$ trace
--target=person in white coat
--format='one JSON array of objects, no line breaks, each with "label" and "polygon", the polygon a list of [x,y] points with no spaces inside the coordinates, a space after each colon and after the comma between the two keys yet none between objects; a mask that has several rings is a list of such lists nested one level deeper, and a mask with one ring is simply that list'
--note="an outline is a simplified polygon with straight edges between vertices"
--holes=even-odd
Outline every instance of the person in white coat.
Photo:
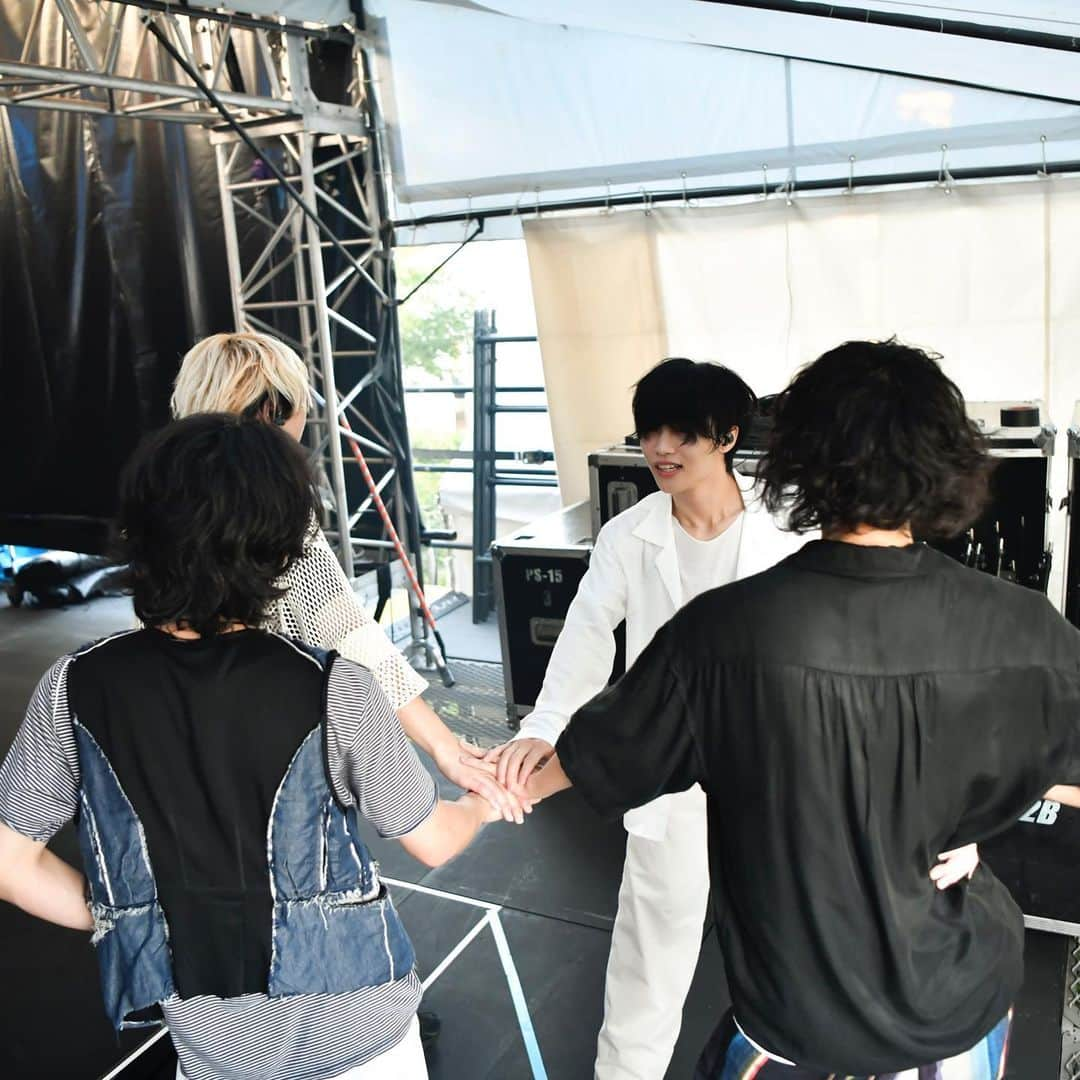
[{"label": "person in white coat", "polygon": [[[784,531],[755,495],[753,477],[733,468],[733,460],[757,405],[753,392],[739,376],[721,365],[672,357],[652,369],[638,382],[633,399],[634,422],[646,460],[659,489],[607,523],[597,536],[589,565],[552,653],[537,703],[513,741],[488,753],[498,764],[497,780],[519,793],[531,773],[548,759],[571,714],[606,686],[615,654],[614,629],[625,619],[628,669],[663,624],[698,594],[767,569],[802,546],[809,537]],[[687,791],[662,797],[625,815],[627,847],[605,985],[604,1018],[598,1041],[595,1080],[663,1080],[680,1030],[683,1006],[698,960],[709,891],[705,794],[698,785]],[[966,849],[931,872],[942,887],[972,871],[978,855]]]}]

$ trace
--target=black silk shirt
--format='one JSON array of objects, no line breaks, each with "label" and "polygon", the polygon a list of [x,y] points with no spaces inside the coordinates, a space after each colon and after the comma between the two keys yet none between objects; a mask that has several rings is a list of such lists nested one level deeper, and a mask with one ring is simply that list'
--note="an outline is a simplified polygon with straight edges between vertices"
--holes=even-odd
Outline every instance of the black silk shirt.
[{"label": "black silk shirt", "polygon": [[736,1017],[747,1034],[770,1051],[811,1069],[857,1075],[899,1070],[957,1055],[974,1044],[1006,1014],[1022,979],[1022,917],[1004,887],[983,864],[970,882],[939,892],[927,875],[939,852],[993,835],[1008,826],[1052,784],[1080,781],[1080,636],[1041,595],[970,570],[925,545],[880,549],[816,540],[769,571],[704,594],[668,621],[623,679],[578,710],[556,747],[566,773],[605,818],[699,782],[708,795],[710,870],[728,982]]}]

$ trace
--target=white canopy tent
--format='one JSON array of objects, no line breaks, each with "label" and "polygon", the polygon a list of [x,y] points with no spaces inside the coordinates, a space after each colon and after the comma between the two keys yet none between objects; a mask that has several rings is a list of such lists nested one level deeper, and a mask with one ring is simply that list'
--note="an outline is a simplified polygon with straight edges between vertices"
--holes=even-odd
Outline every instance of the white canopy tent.
[{"label": "white canopy tent", "polygon": [[[379,53],[379,94],[392,166],[399,222],[517,209],[521,215],[566,202],[694,191],[853,179],[976,170],[1035,171],[1044,165],[1080,160],[1080,52],[1070,42],[1080,27],[1080,1],[985,2],[974,12],[960,0],[923,4],[898,3],[844,4],[722,3],[709,0],[669,0],[661,6],[641,0],[551,0],[543,6],[520,0],[367,0],[364,20]],[[401,242],[461,238],[460,224],[449,230],[400,229]],[[500,223],[499,236],[520,230],[513,214]],[[916,20],[913,27],[877,24],[884,18]]]}]

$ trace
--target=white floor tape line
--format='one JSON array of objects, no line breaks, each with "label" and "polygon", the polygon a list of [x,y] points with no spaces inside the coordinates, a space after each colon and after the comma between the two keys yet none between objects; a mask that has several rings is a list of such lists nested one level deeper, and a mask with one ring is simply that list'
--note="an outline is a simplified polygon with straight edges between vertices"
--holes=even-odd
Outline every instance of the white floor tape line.
[{"label": "white floor tape line", "polygon": [[427,887],[422,885],[381,876],[381,880],[386,884],[400,887],[409,890],[468,905],[493,911],[501,910],[500,905]]},{"label": "white floor tape line", "polygon": [[499,915],[496,911],[490,917],[490,924],[500,956],[532,1071],[533,1080],[547,1080],[547,1075],[521,983]]},{"label": "white floor tape line", "polygon": [[463,937],[422,983],[425,991],[442,975],[486,926],[490,927],[497,949],[530,1065],[532,1080],[547,1080],[547,1074],[521,982],[499,914],[503,909],[498,905],[404,881],[383,877],[386,884],[487,910],[487,914]]},{"label": "white floor tape line", "polygon": [[421,985],[425,993],[438,978],[485,927],[489,925],[493,915],[489,913],[482,918],[427,977]]},{"label": "white floor tape line", "polygon": [[99,1080],[112,1080],[120,1075],[123,1071],[143,1054],[162,1039],[168,1037],[168,1027],[162,1027],[106,1074],[102,1076]]}]

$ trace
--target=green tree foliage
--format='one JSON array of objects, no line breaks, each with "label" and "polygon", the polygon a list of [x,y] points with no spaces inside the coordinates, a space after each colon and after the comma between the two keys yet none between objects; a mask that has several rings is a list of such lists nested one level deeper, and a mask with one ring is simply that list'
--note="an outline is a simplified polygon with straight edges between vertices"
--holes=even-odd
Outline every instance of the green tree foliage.
[{"label": "green tree foliage", "polygon": [[[478,302],[459,282],[456,263],[451,262],[397,310],[406,385],[458,384],[471,383],[473,315]],[[410,436],[414,447],[448,450],[448,460],[465,437],[455,422],[458,400],[445,397],[446,424],[433,427],[430,421],[410,422]],[[398,248],[395,253],[397,295],[402,298],[412,291],[447,253],[436,248]],[[439,506],[439,491],[444,473],[417,472],[414,477],[422,518],[428,527],[442,529],[446,524]],[[449,580],[452,551],[431,549],[424,553],[428,580],[443,583]]]},{"label": "green tree foliage", "polygon": [[[441,275],[437,275],[398,310],[403,360],[406,367],[440,378],[463,375],[468,368],[473,322],[474,299],[449,279],[440,280]],[[398,257],[398,296],[406,296],[422,279],[429,270]]]}]

